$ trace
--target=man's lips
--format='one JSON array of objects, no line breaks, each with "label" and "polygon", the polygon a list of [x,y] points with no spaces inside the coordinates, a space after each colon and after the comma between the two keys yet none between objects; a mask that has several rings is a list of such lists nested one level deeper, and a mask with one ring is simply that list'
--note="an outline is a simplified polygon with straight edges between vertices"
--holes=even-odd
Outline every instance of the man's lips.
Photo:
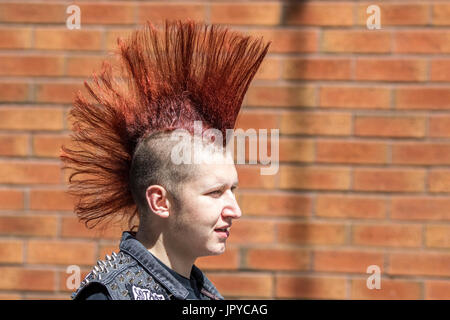
[{"label": "man's lips", "polygon": [[213,230],[216,232],[220,235],[227,238],[229,235],[229,231],[230,227],[227,227],[223,228],[217,228]]}]

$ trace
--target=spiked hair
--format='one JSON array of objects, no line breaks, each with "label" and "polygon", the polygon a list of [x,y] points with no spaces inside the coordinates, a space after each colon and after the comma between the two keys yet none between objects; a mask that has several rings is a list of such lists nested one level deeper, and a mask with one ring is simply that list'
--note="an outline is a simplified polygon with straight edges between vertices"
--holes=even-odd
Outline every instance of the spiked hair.
[{"label": "spiked hair", "polygon": [[129,218],[129,224],[138,213],[130,188],[130,170],[134,152],[139,143],[153,133],[184,129],[192,133],[196,119],[203,122],[203,128],[216,128],[226,135],[226,129],[233,129],[246,91],[268,50],[270,43],[264,44],[262,39],[255,39],[216,25],[208,25],[192,21],[166,21],[160,30],[147,21],[142,29],[134,31],[127,40],[117,39],[121,70],[120,82],[115,80],[110,63],[104,61],[100,75],[93,74],[94,85],[83,83],[96,103],[91,103],[78,91],[69,115],[73,120],[70,147],[62,145],[60,157],[65,167],[72,170],[69,179],[69,191],[77,200],[75,212],[88,228],[93,228],[100,222],[118,215]]}]

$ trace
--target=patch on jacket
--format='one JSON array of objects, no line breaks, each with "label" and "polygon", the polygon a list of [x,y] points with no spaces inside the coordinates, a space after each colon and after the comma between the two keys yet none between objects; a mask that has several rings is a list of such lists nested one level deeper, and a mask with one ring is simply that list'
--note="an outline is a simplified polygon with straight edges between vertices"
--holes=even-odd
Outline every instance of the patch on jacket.
[{"label": "patch on jacket", "polygon": [[164,296],[162,294],[158,294],[154,292],[152,292],[148,289],[138,287],[133,285],[132,287],[131,285],[131,290],[133,294],[134,300],[165,300]]}]

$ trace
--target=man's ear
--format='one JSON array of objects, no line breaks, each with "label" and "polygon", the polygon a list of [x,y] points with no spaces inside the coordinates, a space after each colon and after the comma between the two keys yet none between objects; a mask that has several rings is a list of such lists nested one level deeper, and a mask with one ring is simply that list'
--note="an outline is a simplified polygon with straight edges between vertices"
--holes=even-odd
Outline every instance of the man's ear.
[{"label": "man's ear", "polygon": [[165,188],[159,185],[150,185],[146,190],[146,196],[147,204],[151,212],[157,215],[162,218],[167,218],[169,215],[170,203],[168,198],[168,194]]}]

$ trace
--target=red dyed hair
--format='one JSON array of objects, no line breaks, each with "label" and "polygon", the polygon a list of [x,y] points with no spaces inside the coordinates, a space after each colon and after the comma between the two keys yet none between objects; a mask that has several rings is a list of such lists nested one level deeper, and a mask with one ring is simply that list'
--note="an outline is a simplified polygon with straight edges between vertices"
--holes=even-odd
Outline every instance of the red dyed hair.
[{"label": "red dyed hair", "polygon": [[129,174],[133,153],[137,145],[143,138],[152,133],[184,129],[192,133],[195,120],[202,120],[204,129],[211,127],[221,130],[225,138],[226,129],[233,129],[245,94],[250,83],[268,50],[270,43],[264,44],[262,39],[255,39],[216,25],[207,25],[189,20],[165,22],[163,30],[157,29],[149,21],[142,29],[135,31],[125,41],[119,38],[117,52],[121,63],[122,81],[116,81],[113,76],[111,64],[104,61],[100,75],[93,74],[94,85],[83,83],[97,104],[90,103],[79,91],[69,115],[73,120],[71,147],[63,146],[60,157],[65,167],[72,170],[69,179],[69,191],[78,201],[75,207],[75,212],[88,228],[96,227],[97,223],[120,214],[131,222],[138,212],[129,188]]}]

